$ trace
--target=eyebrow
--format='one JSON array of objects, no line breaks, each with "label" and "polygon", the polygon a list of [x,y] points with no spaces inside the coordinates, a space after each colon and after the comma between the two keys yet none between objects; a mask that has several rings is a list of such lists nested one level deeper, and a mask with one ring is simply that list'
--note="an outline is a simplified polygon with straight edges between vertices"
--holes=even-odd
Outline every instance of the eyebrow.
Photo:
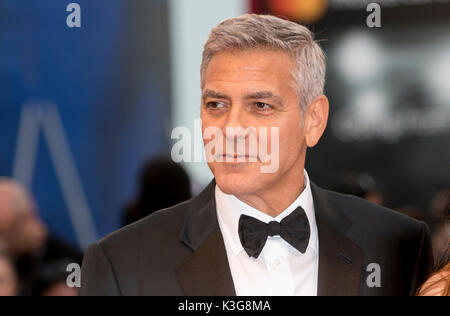
[{"label": "eyebrow", "polygon": [[284,104],[283,103],[283,99],[279,96],[276,95],[270,91],[257,91],[246,95],[245,99],[270,99],[279,104],[280,105]]},{"label": "eyebrow", "polygon": [[228,96],[219,92],[214,91],[209,89],[208,89],[204,91],[202,95],[202,98],[205,99],[209,97],[209,98],[224,99],[231,99]]},{"label": "eyebrow", "polygon": [[[283,99],[279,96],[275,95],[273,92],[269,91],[257,91],[246,95],[245,99],[249,100],[254,99],[270,99],[282,106],[283,103]],[[208,89],[203,92],[202,98],[205,99],[209,97],[212,98],[221,99],[225,99],[229,100],[231,98],[225,94]]]}]

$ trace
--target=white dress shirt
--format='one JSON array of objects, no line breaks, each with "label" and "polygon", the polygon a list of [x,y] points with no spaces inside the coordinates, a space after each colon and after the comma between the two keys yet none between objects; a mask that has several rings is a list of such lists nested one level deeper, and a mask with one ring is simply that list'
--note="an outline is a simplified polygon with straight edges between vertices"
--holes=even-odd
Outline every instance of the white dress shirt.
[{"label": "white dress shirt", "polygon": [[[291,296],[317,296],[318,270],[318,236],[312,195],[308,176],[305,169],[304,174],[305,188],[295,201],[280,214],[274,218],[244,203],[234,196],[223,193],[216,184],[215,190],[216,206],[218,221],[223,237],[236,294],[240,296],[276,296],[280,295]],[[263,222],[268,223],[274,220],[278,222],[295,210],[299,205],[305,210],[310,226],[311,233],[309,243],[305,253],[303,254],[293,247],[279,236],[269,236],[263,250],[257,259],[248,256],[243,248],[239,238],[238,229],[239,218],[243,214],[253,217]]]}]

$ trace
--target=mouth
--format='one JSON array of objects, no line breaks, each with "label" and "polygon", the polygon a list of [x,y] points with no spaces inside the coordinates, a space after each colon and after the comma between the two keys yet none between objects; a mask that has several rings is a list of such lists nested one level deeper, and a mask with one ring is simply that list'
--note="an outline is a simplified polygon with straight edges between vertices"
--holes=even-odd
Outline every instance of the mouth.
[{"label": "mouth", "polygon": [[226,162],[234,162],[239,160],[239,162],[251,162],[258,161],[258,160],[257,156],[243,155],[234,154],[234,155],[225,154],[218,156],[220,157]]}]

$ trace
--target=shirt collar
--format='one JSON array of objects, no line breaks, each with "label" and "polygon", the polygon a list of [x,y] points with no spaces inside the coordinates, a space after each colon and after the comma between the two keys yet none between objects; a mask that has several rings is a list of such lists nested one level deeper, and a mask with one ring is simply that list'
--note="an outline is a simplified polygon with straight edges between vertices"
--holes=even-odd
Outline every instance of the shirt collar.
[{"label": "shirt collar", "polygon": [[309,178],[305,169],[304,176],[305,188],[292,204],[287,207],[284,211],[274,218],[252,207],[241,201],[233,195],[229,195],[221,191],[217,183],[215,188],[216,208],[218,218],[219,226],[223,235],[224,239],[232,252],[236,257],[243,249],[242,245],[239,238],[238,229],[239,218],[243,214],[253,217],[263,222],[268,223],[275,220],[279,222],[284,218],[289,215],[300,205],[305,210],[310,226],[311,235],[309,241],[308,248],[310,247],[317,252],[317,230],[316,226],[314,206]]}]

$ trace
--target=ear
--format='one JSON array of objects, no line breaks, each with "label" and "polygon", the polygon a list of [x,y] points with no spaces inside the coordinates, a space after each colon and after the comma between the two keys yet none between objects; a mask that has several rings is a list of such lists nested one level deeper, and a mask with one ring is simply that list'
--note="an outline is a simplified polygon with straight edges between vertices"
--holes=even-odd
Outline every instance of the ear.
[{"label": "ear", "polygon": [[329,113],[329,103],[327,98],[325,95],[321,95],[312,101],[306,109],[305,118],[304,128],[306,145],[309,147],[314,147],[319,141],[326,127]]}]

